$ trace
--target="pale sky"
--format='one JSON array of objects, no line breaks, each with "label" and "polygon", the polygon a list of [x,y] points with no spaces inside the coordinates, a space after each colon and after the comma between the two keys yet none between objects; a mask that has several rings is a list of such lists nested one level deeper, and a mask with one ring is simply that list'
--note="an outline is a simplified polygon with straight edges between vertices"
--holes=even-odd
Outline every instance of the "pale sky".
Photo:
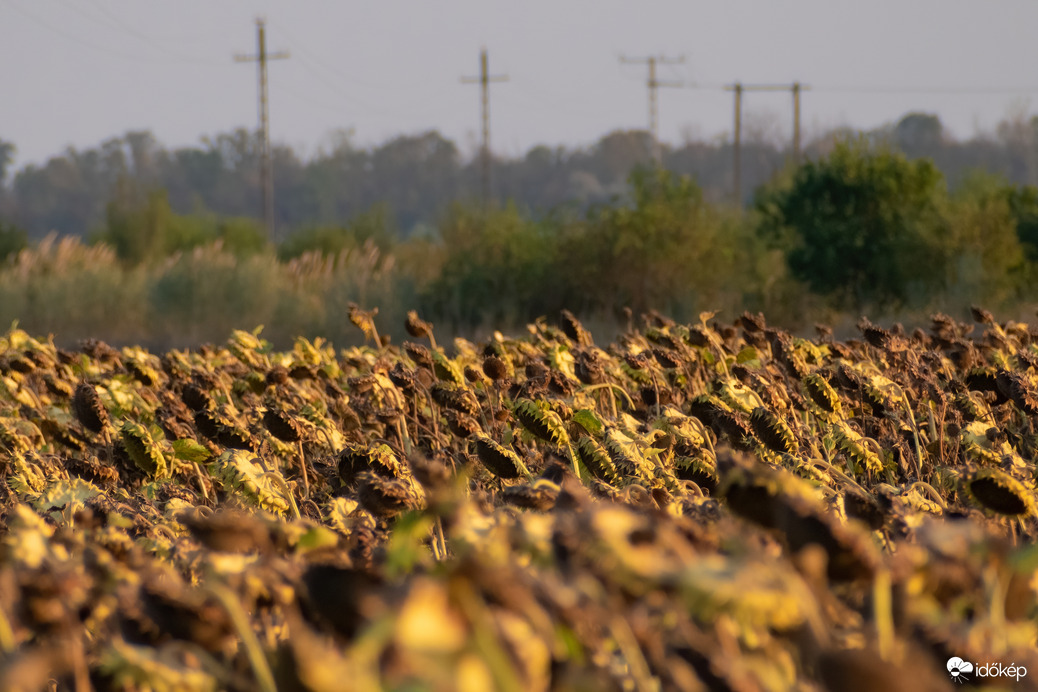
[{"label": "pale sky", "polygon": [[[698,87],[659,89],[660,131],[664,142],[723,137],[732,131],[732,95],[719,89],[726,83],[802,83],[811,87],[801,101],[805,135],[838,126],[873,128],[913,110],[935,112],[958,139],[992,128],[1010,112],[1038,113],[1038,2],[982,0],[726,0],[707,3],[675,0],[509,0],[383,0],[376,2],[205,0],[0,0],[0,137],[17,145],[16,166],[42,161],[69,146],[86,148],[131,129],[149,129],[167,147],[196,145],[201,137],[257,124],[256,65],[233,62],[233,54],[256,52],[255,17],[266,16],[269,51],[288,50],[291,58],[270,63],[271,136],[309,156],[330,142],[332,131],[351,128],[357,145],[376,145],[397,134],[436,129],[471,153],[479,134],[479,88],[459,80],[477,74],[479,47],[488,47],[491,73],[508,74],[510,81],[491,87],[492,147],[497,154],[517,156],[536,144],[589,145],[612,129],[647,127],[646,67],[619,63],[619,56],[684,55],[684,64],[662,68],[658,77]],[[789,93],[757,93],[744,98],[746,122],[782,137],[792,129]],[[919,93],[921,87],[956,93]]]}]

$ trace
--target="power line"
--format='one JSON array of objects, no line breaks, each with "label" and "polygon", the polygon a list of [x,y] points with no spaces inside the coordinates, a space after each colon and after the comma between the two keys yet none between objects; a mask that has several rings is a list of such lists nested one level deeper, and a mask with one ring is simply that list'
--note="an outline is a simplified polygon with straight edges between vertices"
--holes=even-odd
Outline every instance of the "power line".
[{"label": "power line", "polygon": [[627,64],[648,64],[648,75],[647,84],[649,95],[649,128],[652,141],[652,151],[654,163],[658,166],[662,164],[662,154],[659,142],[658,129],[658,111],[657,92],[659,87],[681,87],[684,83],[675,81],[661,81],[657,79],[657,65],[680,64],[684,62],[684,55],[677,58],[668,58],[662,55],[631,59],[621,56],[619,62]]},{"label": "power line", "polygon": [[117,15],[112,12],[100,2],[97,0],[89,0],[90,4],[112,23],[107,26],[115,28],[129,35],[151,44],[158,40],[163,42],[178,43],[182,45],[189,44],[193,46],[197,45],[202,42],[196,38],[186,40],[182,38],[176,38],[167,36],[163,37],[150,36],[130,25]]},{"label": "power line", "polygon": [[[38,25],[55,34],[98,52],[107,53],[111,55],[140,62],[148,62],[153,63],[168,62],[168,58],[159,58],[122,51],[106,45],[99,45],[84,39],[80,33],[67,31],[28,11],[13,0],[9,0],[7,4],[17,12]],[[146,37],[141,34],[142,40],[146,41],[150,47],[157,48],[178,61],[211,65],[212,61],[207,61],[175,53],[155,44],[154,39]],[[74,3],[61,2],[66,6],[71,8],[87,20],[109,29],[116,28],[99,20],[94,16],[87,13]]]},{"label": "power line", "polygon": [[98,20],[98,18],[93,14],[86,11],[85,7],[75,2],[69,2],[65,0],[59,0],[59,4],[75,12],[87,20],[100,26],[110,29],[114,28],[109,24]]},{"label": "power line", "polygon": [[269,124],[267,65],[267,60],[288,59],[289,53],[283,51],[268,53],[266,49],[265,32],[265,22],[263,18],[257,18],[257,55],[235,55],[235,62],[257,62],[259,77],[259,115],[262,140],[261,165],[261,179],[263,215],[269,241],[275,241],[272,165]]},{"label": "power line", "polygon": [[896,94],[902,93],[909,94],[934,95],[974,95],[997,94],[1038,94],[1038,86],[1022,87],[980,87],[976,86],[956,87],[940,87],[856,86],[818,86],[812,90],[831,93]]},{"label": "power line", "polygon": [[[362,86],[366,88],[381,89],[388,91],[396,89],[399,82],[371,81],[360,78],[356,73],[349,73],[336,67],[314,51],[306,48],[306,42],[298,41],[291,32],[286,29],[283,23],[279,22],[276,33],[281,34],[292,46],[302,60],[317,70],[323,70],[328,74],[350,85]],[[336,88],[341,88],[341,83],[337,82]]]},{"label": "power line", "polygon": [[[815,85],[810,89],[816,93],[851,93],[876,94],[956,95],[1015,94],[1038,94],[1038,86],[997,86],[993,87],[981,86],[948,87],[934,86],[892,86],[870,85]],[[730,91],[730,85],[693,83],[684,87],[689,89],[704,91]],[[786,86],[775,86],[765,90],[788,90]],[[759,87],[771,87],[774,85],[754,85],[746,84],[744,88]]]},{"label": "power line", "polygon": [[[409,98],[404,102],[398,102],[391,108],[379,106],[369,101],[357,97],[355,90],[346,97],[344,90],[344,82],[348,85],[357,85],[367,88],[386,88],[386,83],[382,82],[376,84],[359,79],[352,75],[329,65],[313,52],[304,48],[304,43],[297,40],[279,23],[277,30],[291,44],[294,56],[300,59],[299,65],[309,74],[329,88],[330,92],[347,100],[353,105],[359,106],[368,112],[383,117],[387,117],[398,111],[426,101],[433,95],[442,92],[442,87],[438,85]],[[330,110],[334,109],[309,97],[300,97]],[[298,91],[287,90],[299,96]]]},{"label": "power line", "polygon": [[[308,60],[305,54],[300,56],[301,60],[300,64],[309,74],[329,88],[332,93],[345,97],[342,83],[338,82],[315,69],[315,64]],[[350,93],[349,100],[352,104],[361,106],[370,112],[380,116],[388,116],[391,112],[359,98],[354,93]]]},{"label": "power line", "polygon": [[[296,88],[297,84],[293,80],[289,79],[273,76],[269,79],[272,85],[298,99],[328,112],[341,115],[343,111],[342,106],[332,104],[331,102],[316,98],[311,94]],[[334,96],[334,92],[330,92]]]},{"label": "power line", "polygon": [[124,58],[139,60],[140,56],[135,55],[112,49],[111,47],[95,44],[83,39],[79,34],[65,31],[51,24],[47,21],[28,11],[13,0],[8,0],[7,5],[32,22],[55,34],[93,50]]}]

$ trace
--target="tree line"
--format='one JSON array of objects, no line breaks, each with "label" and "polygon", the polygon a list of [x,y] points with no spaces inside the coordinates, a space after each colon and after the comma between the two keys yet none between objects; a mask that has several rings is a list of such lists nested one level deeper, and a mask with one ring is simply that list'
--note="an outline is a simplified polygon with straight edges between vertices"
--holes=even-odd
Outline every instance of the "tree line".
[{"label": "tree line", "polygon": [[89,337],[161,348],[224,340],[229,329],[266,325],[265,336],[283,346],[297,336],[323,336],[342,346],[360,339],[346,317],[352,304],[378,309],[379,332],[404,339],[404,317],[411,308],[437,324],[437,335],[483,335],[494,329],[508,331],[568,308],[606,338],[642,313],[656,310],[687,322],[715,309],[729,321],[748,309],[792,329],[809,329],[814,320],[849,327],[862,315],[920,323],[937,310],[965,318],[974,303],[1016,319],[1038,296],[1038,187],[1016,184],[1006,177],[974,169],[953,185],[931,157],[915,158],[867,136],[837,140],[828,151],[784,170],[758,189],[745,209],[715,201],[693,177],[654,167],[634,167],[622,194],[602,203],[557,206],[548,213],[531,213],[516,203],[489,206],[453,202],[423,232],[400,233],[387,205],[376,205],[342,223],[304,226],[276,245],[267,241],[256,219],[175,210],[170,192],[122,184],[87,239],[53,234],[28,244],[17,229],[0,229],[0,324],[17,320],[32,333],[56,333],[63,342]]},{"label": "tree line", "polygon": [[[131,132],[83,150],[70,148],[44,162],[12,170],[15,144],[0,140],[0,221],[5,229],[19,228],[30,239],[40,239],[49,232],[86,237],[108,224],[111,205],[125,206],[136,197],[164,190],[170,210],[178,214],[208,214],[222,219],[255,217],[259,211],[259,138],[256,132],[241,129],[203,139],[198,146],[166,149],[147,131]],[[431,232],[454,201],[474,202],[480,190],[479,161],[464,157],[456,144],[434,131],[399,136],[377,146],[360,147],[345,133],[330,137],[331,143],[307,159],[283,144],[272,149],[276,182],[276,222],[281,238],[299,230],[342,225],[379,207],[395,233],[403,237]],[[509,201],[526,214],[542,215],[566,206],[582,210],[629,195],[628,175],[635,167],[651,161],[651,140],[645,131],[610,132],[588,148],[536,146],[517,158],[497,157],[494,162],[494,195],[501,202]],[[973,170],[984,169],[1018,185],[1038,184],[1038,124],[1020,115],[1006,119],[992,132],[959,142],[948,136],[937,116],[914,112],[892,124],[864,134],[872,143],[884,143],[912,158],[929,157],[954,188]],[[692,177],[710,202],[730,201],[733,159],[731,141],[689,142],[663,148],[663,168]],[[753,191],[787,168],[790,157],[787,147],[752,135],[742,146],[744,204],[752,203]],[[806,158],[816,158],[831,150],[834,142],[855,133],[835,131],[819,136],[805,146]]]}]

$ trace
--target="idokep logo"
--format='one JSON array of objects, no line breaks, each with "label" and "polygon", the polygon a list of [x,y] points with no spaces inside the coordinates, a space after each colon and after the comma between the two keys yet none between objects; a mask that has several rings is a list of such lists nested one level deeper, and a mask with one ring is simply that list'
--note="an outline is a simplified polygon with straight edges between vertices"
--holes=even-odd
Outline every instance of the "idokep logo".
[{"label": "idokep logo", "polygon": [[958,657],[952,657],[947,661],[946,668],[952,680],[957,683],[964,683],[969,681],[971,677],[988,678],[1012,678],[1018,681],[1027,675],[1027,668],[1023,666],[1017,666],[1013,663],[1007,666],[1000,663],[975,664]]},{"label": "idokep logo", "polygon": [[967,662],[960,658],[956,657],[952,657],[947,662],[946,667],[953,681],[957,683],[964,683],[970,679],[969,674],[973,673],[974,668],[972,663]]}]

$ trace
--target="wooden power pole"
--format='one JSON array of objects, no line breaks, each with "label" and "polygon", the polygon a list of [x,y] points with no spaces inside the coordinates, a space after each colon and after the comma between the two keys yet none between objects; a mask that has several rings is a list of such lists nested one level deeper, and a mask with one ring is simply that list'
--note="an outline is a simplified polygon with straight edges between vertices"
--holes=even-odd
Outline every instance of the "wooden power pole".
[{"label": "wooden power pole", "polygon": [[794,163],[799,164],[801,152],[801,136],[800,97],[801,91],[810,88],[796,81],[790,85],[770,84],[745,85],[739,82],[723,87],[728,91],[733,91],[735,95],[733,151],[733,198],[737,204],[741,204],[741,119],[742,97],[744,91],[781,91],[790,90],[793,96],[793,141],[792,146]]},{"label": "wooden power pole", "polygon": [[275,242],[273,185],[272,164],[269,124],[267,60],[290,58],[288,52],[283,51],[268,53],[266,49],[265,32],[265,20],[257,17],[257,54],[253,55],[237,54],[234,59],[238,62],[258,62],[259,98],[259,124],[262,141],[261,162],[261,188],[262,212],[268,240]]},{"label": "wooden power pole", "polygon": [[500,75],[490,76],[488,66],[488,54],[485,47],[480,50],[480,73],[478,77],[461,77],[462,83],[478,83],[481,87],[482,142],[480,151],[481,169],[481,190],[483,208],[488,210],[491,196],[491,167],[490,144],[489,97],[489,86],[491,82],[501,82],[508,81],[508,75]]},{"label": "wooden power pole", "polygon": [[800,164],[801,142],[800,113],[800,102],[801,84],[798,82],[794,82],[791,88],[793,99],[794,125],[793,136],[793,143],[794,163]]},{"label": "wooden power pole", "polygon": [[741,206],[742,202],[741,191],[741,114],[743,85],[737,82],[730,87],[724,87],[728,90],[734,91],[735,96],[734,111],[733,154],[733,201],[737,206]]},{"label": "wooden power pole", "polygon": [[625,64],[648,64],[648,75],[647,84],[649,95],[649,129],[652,140],[652,153],[654,162],[657,167],[662,166],[662,153],[660,145],[658,127],[658,97],[657,93],[659,87],[681,87],[684,83],[673,81],[660,81],[657,77],[657,64],[680,64],[684,62],[684,55],[677,58],[668,58],[662,55],[631,59],[621,56],[620,61]]}]

